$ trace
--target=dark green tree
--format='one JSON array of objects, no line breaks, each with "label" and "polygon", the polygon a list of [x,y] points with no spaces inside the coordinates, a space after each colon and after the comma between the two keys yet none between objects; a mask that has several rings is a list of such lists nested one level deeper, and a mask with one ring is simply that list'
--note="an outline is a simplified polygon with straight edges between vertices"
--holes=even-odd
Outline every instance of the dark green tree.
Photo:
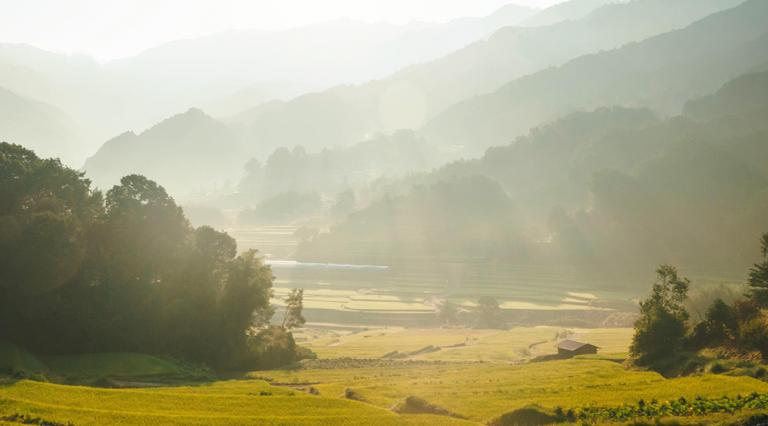
[{"label": "dark green tree", "polygon": [[459,320],[459,314],[458,307],[454,303],[449,300],[446,300],[438,306],[437,317],[440,324],[447,325],[454,325],[458,324]]},{"label": "dark green tree", "polygon": [[764,307],[768,306],[768,233],[766,233],[762,236],[761,243],[761,252],[763,257],[762,262],[756,264],[751,268],[749,276],[749,284],[751,291],[750,295],[760,306]]},{"label": "dark green tree", "polygon": [[71,353],[124,351],[171,355],[224,368],[247,365],[257,355],[249,350],[247,339],[268,324],[273,314],[270,302],[273,277],[271,271],[252,250],[237,257],[234,238],[208,227],[192,228],[181,209],[160,185],[140,175],[126,176],[103,197],[81,173],[65,167],[57,160],[44,160],[20,146],[2,143],[0,147],[0,340],[9,340],[40,353]]},{"label": "dark green tree", "polygon": [[503,314],[497,300],[489,296],[484,296],[479,299],[475,309],[476,319],[476,328],[485,328],[489,329],[494,328],[503,328],[505,325]]},{"label": "dark green tree", "polygon": [[657,279],[652,288],[651,296],[640,302],[640,316],[635,325],[635,333],[630,349],[631,353],[637,364],[651,366],[668,359],[678,353],[684,344],[687,331],[687,321],[689,316],[682,304],[686,298],[690,282],[687,278],[679,277],[676,267],[669,265],[661,265],[657,270]]}]

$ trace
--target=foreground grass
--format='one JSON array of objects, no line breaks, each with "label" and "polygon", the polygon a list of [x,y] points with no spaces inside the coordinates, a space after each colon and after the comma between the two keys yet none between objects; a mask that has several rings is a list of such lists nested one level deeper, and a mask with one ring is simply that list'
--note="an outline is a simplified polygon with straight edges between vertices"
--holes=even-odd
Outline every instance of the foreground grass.
[{"label": "foreground grass", "polygon": [[0,387],[0,418],[21,415],[57,423],[83,425],[125,424],[170,425],[190,424],[205,425],[230,424],[289,425],[316,425],[327,424],[350,425],[366,424],[373,425],[431,425],[436,424],[459,425],[467,422],[430,416],[402,416],[368,404],[336,398],[311,395],[285,388],[271,386],[265,382],[256,380],[219,382],[204,386],[145,389],[103,389],[26,381],[22,381]]},{"label": "foreground grass", "polygon": [[[254,372],[252,380],[230,380],[201,385],[135,389],[107,389],[24,381],[0,383],[0,420],[20,415],[63,424],[90,425],[111,424],[120,425],[137,424],[170,425],[182,424],[339,425],[458,425],[471,423],[442,416],[395,414],[388,409],[407,396],[417,396],[431,403],[468,418],[470,422],[484,423],[514,409],[534,404],[550,409],[557,407],[616,406],[636,402],[640,399],[666,401],[680,398],[711,397],[745,395],[752,392],[768,393],[768,384],[752,378],[710,374],[676,379],[665,379],[656,373],[628,370],[616,362],[591,358],[516,365],[500,363],[399,363],[377,368],[345,368],[342,364],[330,369]],[[345,399],[341,396],[348,387],[364,398],[366,403]],[[311,386],[319,391],[320,395],[311,395],[299,389]],[[699,422],[709,422],[709,418],[700,418]]]},{"label": "foreground grass", "polygon": [[[754,392],[768,393],[768,383],[748,377],[709,374],[667,380],[656,373],[626,369],[615,356],[582,357],[570,360],[517,364],[508,362],[554,350],[555,336],[563,336],[564,329],[553,327],[529,327],[505,331],[457,329],[436,330],[376,329],[345,335],[320,335],[309,343],[324,357],[377,358],[390,350],[411,351],[430,345],[446,347],[439,351],[415,356],[409,361],[360,361],[361,368],[353,368],[344,360],[318,362],[315,369],[261,371],[252,373],[250,380],[231,380],[192,385],[134,389],[108,389],[0,379],[0,425],[18,424],[18,418],[46,421],[50,424],[101,425],[255,424],[264,425],[442,425],[483,424],[513,410],[535,404],[551,412],[555,407],[582,408],[591,406],[614,407],[655,399],[659,401],[744,395]],[[108,354],[37,358],[8,345],[3,355],[7,363],[48,369],[64,376],[162,376],[187,372],[188,368],[162,358],[133,354]],[[631,334],[627,329],[569,329],[569,336],[596,344],[606,351],[625,351]],[[410,395],[468,418],[464,420],[424,414],[398,415],[389,409]],[[686,424],[728,424],[735,416],[717,414],[666,420]],[[364,402],[343,398],[346,389],[352,389]],[[312,386],[320,395],[304,392]],[[754,413],[740,412],[736,416],[747,416]]]},{"label": "foreground grass", "polygon": [[49,369],[57,374],[73,377],[83,377],[87,376],[94,377],[130,377],[170,375],[180,375],[189,373],[189,368],[171,360],[143,354],[119,353],[107,353],[103,354],[85,354],[73,356],[52,356],[42,358]]},{"label": "foreground grass", "polygon": [[641,399],[671,400],[683,396],[687,398],[747,394],[753,392],[768,392],[768,384],[752,378],[708,375],[671,379],[666,379],[656,373],[630,370],[615,362],[590,359],[570,360],[514,365],[492,363],[468,364],[405,365],[398,367],[379,368],[329,369],[258,372],[260,376],[283,382],[311,382],[322,394],[338,395],[346,388],[352,388],[372,404],[384,408],[392,405],[406,396],[414,395],[478,422],[485,422],[511,410],[533,404],[552,409],[556,407],[582,407],[594,404],[606,406],[634,403]]}]

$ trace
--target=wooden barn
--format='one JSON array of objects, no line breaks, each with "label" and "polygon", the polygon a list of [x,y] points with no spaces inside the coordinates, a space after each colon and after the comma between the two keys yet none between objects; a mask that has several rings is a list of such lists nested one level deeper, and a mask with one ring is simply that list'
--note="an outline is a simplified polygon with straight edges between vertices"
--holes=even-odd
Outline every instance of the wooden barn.
[{"label": "wooden barn", "polygon": [[557,346],[559,356],[565,358],[573,357],[577,355],[592,354],[596,354],[599,348],[591,344],[570,340],[564,340],[559,342]]}]

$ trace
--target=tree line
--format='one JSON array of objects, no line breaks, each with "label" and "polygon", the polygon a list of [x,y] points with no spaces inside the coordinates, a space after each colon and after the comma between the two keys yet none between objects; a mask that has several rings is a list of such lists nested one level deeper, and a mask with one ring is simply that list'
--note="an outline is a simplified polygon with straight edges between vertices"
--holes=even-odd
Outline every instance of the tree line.
[{"label": "tree line", "polygon": [[57,159],[42,159],[20,145],[0,143],[0,337],[44,354],[60,354],[94,352],[137,352],[175,356],[221,368],[256,368],[288,363],[308,354],[297,347],[287,328],[303,324],[301,313],[301,293],[293,293],[283,326],[269,326],[274,310],[271,304],[273,276],[271,271],[255,250],[238,254],[234,238],[207,226],[192,228],[181,209],[161,186],[141,175],[129,175],[105,193],[93,188],[83,173],[65,167]]},{"label": "tree line", "polygon": [[749,290],[743,297],[730,305],[720,298],[715,299],[707,311],[704,320],[694,325],[690,324],[690,316],[684,304],[688,296],[691,281],[680,276],[676,268],[670,265],[662,265],[657,270],[657,279],[652,288],[651,295],[640,303],[640,316],[635,325],[635,334],[630,348],[634,363],[663,372],[675,371],[685,373],[698,367],[698,361],[692,355],[704,348],[721,348],[733,353],[756,353],[764,359],[768,359],[768,317],[765,313],[768,306],[768,232],[761,237],[762,259],[750,269],[748,282]]}]

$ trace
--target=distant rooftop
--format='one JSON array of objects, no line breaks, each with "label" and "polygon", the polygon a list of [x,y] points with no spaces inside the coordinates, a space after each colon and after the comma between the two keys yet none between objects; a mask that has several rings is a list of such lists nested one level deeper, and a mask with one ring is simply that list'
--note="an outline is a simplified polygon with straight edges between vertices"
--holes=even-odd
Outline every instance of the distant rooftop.
[{"label": "distant rooftop", "polygon": [[558,348],[570,351],[575,351],[585,346],[595,346],[590,344],[571,340],[564,340],[559,342],[557,346]]}]

